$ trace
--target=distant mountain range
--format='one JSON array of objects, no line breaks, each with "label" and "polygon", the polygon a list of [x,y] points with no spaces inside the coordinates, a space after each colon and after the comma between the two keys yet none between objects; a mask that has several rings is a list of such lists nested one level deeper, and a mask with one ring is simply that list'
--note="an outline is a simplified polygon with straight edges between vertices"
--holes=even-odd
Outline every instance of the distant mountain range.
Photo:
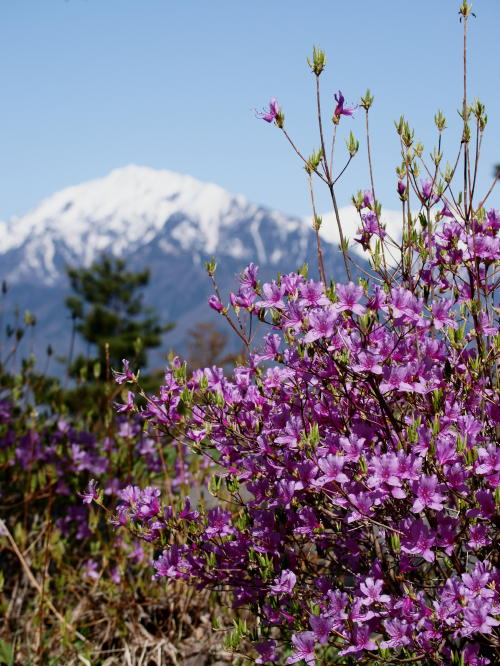
[{"label": "distant mountain range", "polygon": [[[18,305],[21,311],[28,309],[37,316],[35,347],[37,354],[43,353],[49,342],[60,355],[68,352],[70,325],[64,299],[70,292],[64,266],[88,265],[103,252],[110,252],[126,259],[132,269],[151,268],[151,279],[143,300],[158,310],[165,321],[175,321],[176,328],[165,336],[163,353],[170,347],[181,353],[185,350],[186,332],[199,322],[219,320],[206,304],[212,289],[203,263],[215,255],[218,264],[217,279],[224,294],[236,289],[235,277],[251,260],[261,266],[261,278],[270,279],[278,272],[293,271],[307,261],[313,276],[317,276],[315,236],[308,221],[302,218],[289,216],[249,202],[242,195],[233,195],[214,184],[204,184],[189,176],[145,167],[129,166],[112,171],[104,178],[63,189],[45,200],[27,214],[0,223],[0,280],[6,280],[9,286],[8,308]],[[337,247],[336,233],[330,221],[323,244],[327,273],[335,280],[345,280],[342,257]],[[343,214],[353,235],[354,211],[343,210]]]}]

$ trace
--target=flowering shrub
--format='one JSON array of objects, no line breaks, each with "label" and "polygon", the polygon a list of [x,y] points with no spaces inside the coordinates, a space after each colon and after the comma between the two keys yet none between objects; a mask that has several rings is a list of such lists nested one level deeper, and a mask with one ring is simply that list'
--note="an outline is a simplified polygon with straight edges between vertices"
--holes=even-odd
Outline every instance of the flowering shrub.
[{"label": "flowering shrub", "polygon": [[[361,218],[357,239],[371,260],[367,280],[349,281],[351,264],[335,199],[333,167],[326,154],[318,82],[326,62],[323,52],[315,48],[310,66],[316,79],[321,149],[306,160],[286,133],[283,113],[276,99],[258,116],[282,130],[304,163],[309,179],[317,177],[328,186],[337,218],[348,279],[347,284],[328,284],[318,238],[319,281],[309,279],[305,270],[285,275],[270,283],[259,284],[257,266],[249,264],[227,306],[218,290],[209,303],[250,346],[253,319],[271,327],[262,346],[228,377],[214,366],[188,376],[180,360],[173,361],[158,395],[147,397],[141,416],[150,427],[166,434],[212,466],[209,488],[219,502],[211,508],[163,505],[157,488],[129,486],[113,520],[159,548],[153,563],[157,581],[181,579],[214,590],[231,589],[235,608],[245,608],[254,620],[251,629],[240,616],[226,642],[235,651],[244,636],[253,642],[257,662],[497,664],[500,656],[499,540],[500,506],[499,304],[500,211],[485,208],[487,196],[474,203],[478,153],[486,123],[484,108],[478,101],[469,106],[465,87],[462,113],[464,129],[456,166],[441,170],[441,136],[446,124],[441,112],[435,118],[440,140],[428,166],[408,124],[403,118],[396,125],[402,146],[397,188],[402,204],[402,240],[390,238],[381,220],[381,207],[375,196],[368,132],[371,188],[352,198]],[[335,98],[333,142],[342,116],[353,116],[340,90]],[[459,162],[465,164],[463,189],[458,194],[453,187]],[[347,142],[348,164],[360,146],[351,133]],[[466,1],[459,7],[466,34],[470,6]],[[367,117],[374,99],[368,91],[360,105]],[[471,155],[472,123],[476,128],[475,155]],[[207,266],[215,285],[215,263]],[[133,394],[123,409],[134,410]],[[314,209],[314,230],[322,224]]]},{"label": "flowering shrub", "polygon": [[130,494],[125,489],[132,479],[139,484],[161,484],[176,499],[183,483],[191,488],[197,472],[178,456],[178,448],[165,438],[152,437],[135,414],[114,414],[112,404],[118,388],[103,382],[100,386],[104,405],[97,423],[86,405],[78,414],[68,414],[63,395],[55,396],[46,387],[45,400],[37,388],[43,378],[31,373],[29,363],[24,363],[20,375],[13,376],[0,367],[0,610],[0,663],[95,663],[101,653],[107,664],[122,664],[125,652],[129,662],[138,663],[154,650],[154,659],[196,651],[188,642],[196,632],[205,633],[211,611],[207,592],[187,596],[182,580],[168,590],[168,596],[153,580],[144,562],[153,558],[153,546],[126,532],[118,534],[92,502],[100,489],[111,511]]}]

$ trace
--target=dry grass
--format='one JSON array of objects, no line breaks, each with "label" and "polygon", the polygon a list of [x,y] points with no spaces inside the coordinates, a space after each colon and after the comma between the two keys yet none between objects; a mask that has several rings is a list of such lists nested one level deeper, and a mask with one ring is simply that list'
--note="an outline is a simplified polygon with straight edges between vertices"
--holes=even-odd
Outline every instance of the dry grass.
[{"label": "dry grass", "polygon": [[143,563],[134,576],[130,570],[118,585],[103,577],[90,584],[63,562],[52,561],[33,546],[36,535],[31,534],[29,540],[32,545],[21,549],[9,531],[2,539],[9,541],[9,547],[0,551],[1,567],[5,580],[0,597],[0,639],[4,641],[4,651],[11,647],[13,654],[11,663],[0,655],[0,664],[35,666],[74,666],[82,664],[89,666],[204,666],[236,663],[236,659],[223,648],[225,633],[213,630],[214,618],[226,618],[230,625],[231,610],[227,610],[226,602],[208,591],[196,590],[179,580],[168,585],[151,580],[151,568]]}]

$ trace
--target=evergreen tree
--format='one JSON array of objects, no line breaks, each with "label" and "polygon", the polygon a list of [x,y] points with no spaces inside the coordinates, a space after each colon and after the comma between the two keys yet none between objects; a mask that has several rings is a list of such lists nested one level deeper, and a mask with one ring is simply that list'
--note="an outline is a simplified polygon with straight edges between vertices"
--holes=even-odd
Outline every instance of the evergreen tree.
[{"label": "evergreen tree", "polygon": [[109,374],[109,368],[121,369],[122,359],[128,359],[140,368],[147,364],[147,350],[161,345],[161,335],[172,328],[173,324],[162,324],[154,310],[144,306],[141,291],[147,286],[150,276],[149,268],[139,272],[132,272],[127,269],[125,260],[104,254],[88,268],[66,268],[74,294],[66,299],[66,304],[75,323],[74,330],[79,333],[95,352],[95,357],[88,353],[89,359],[80,355],[72,365],[70,371],[73,376],[81,374],[83,368],[91,371],[95,378],[105,379]]}]

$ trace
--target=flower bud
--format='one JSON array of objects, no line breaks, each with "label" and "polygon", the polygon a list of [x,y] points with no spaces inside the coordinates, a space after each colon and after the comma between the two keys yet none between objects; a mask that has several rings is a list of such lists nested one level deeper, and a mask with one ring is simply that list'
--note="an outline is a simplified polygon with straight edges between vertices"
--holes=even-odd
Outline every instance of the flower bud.
[{"label": "flower bud", "polygon": [[399,136],[402,136],[404,124],[404,117],[402,116],[401,115],[399,121],[394,123],[396,128],[396,130]]},{"label": "flower bud", "polygon": [[281,109],[277,112],[275,119],[275,122],[278,128],[282,129],[284,126],[284,121],[285,117],[284,114]]},{"label": "flower bud", "polygon": [[217,265],[214,257],[212,257],[212,258],[209,262],[205,262],[205,268],[209,276],[213,276],[215,273]]},{"label": "flower bud", "polygon": [[405,201],[407,198],[406,190],[406,186],[404,182],[401,180],[399,180],[397,186],[397,190],[401,201]]},{"label": "flower bud", "polygon": [[438,111],[436,115],[434,116],[434,120],[437,128],[439,132],[442,132],[446,127],[446,119],[442,112],[443,111]]},{"label": "flower bud", "polygon": [[362,209],[364,200],[364,195],[363,193],[360,189],[355,196],[354,194],[351,198],[352,202],[354,206],[358,212]]},{"label": "flower bud", "polygon": [[360,106],[362,106],[367,112],[373,103],[374,99],[374,98],[371,94],[369,89],[367,89],[367,90],[364,97],[361,97]]},{"label": "flower bud", "polygon": [[462,3],[462,4],[459,9],[459,13],[463,18],[467,18],[472,12],[472,5],[466,0]]},{"label": "flower bud", "polygon": [[317,151],[313,151],[307,162],[306,169],[308,173],[312,172],[316,172],[319,165],[321,161],[323,154],[321,148]]},{"label": "flower bud", "polygon": [[318,76],[321,74],[325,67],[326,63],[326,57],[324,51],[318,47],[314,46],[313,49],[313,53],[312,62],[308,57],[307,60],[308,64],[315,75]]},{"label": "flower bud", "polygon": [[414,130],[410,128],[410,127],[407,121],[404,121],[401,135],[402,139],[404,145],[408,148],[413,144],[414,134]]},{"label": "flower bud", "polygon": [[469,143],[471,136],[471,132],[470,127],[467,122],[464,125],[462,137],[462,143]]},{"label": "flower bud", "polygon": [[354,135],[353,134],[351,130],[350,133],[349,138],[350,139],[346,140],[346,146],[349,153],[350,157],[354,157],[355,156],[359,149],[359,141],[355,139]]}]

